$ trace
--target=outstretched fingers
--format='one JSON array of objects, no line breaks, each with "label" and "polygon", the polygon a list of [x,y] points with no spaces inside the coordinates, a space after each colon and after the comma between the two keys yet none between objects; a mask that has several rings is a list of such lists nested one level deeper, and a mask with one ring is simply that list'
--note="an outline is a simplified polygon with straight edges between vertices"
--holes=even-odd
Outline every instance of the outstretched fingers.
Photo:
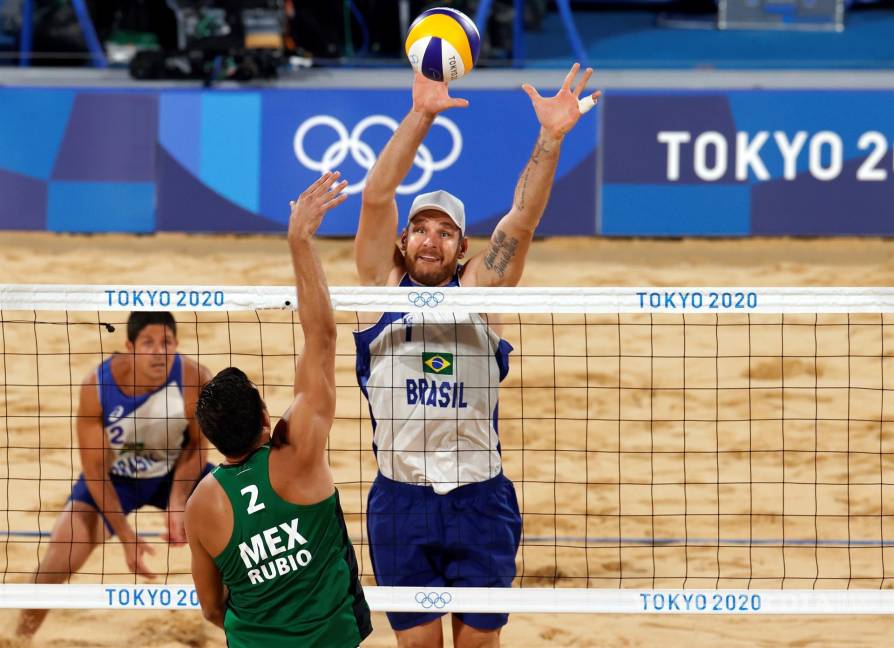
[{"label": "outstretched fingers", "polygon": [[541,99],[542,98],[538,91],[534,87],[527,83],[522,84],[522,88],[526,94],[530,97],[532,101]]},{"label": "outstretched fingers", "polygon": [[323,185],[330,181],[333,177],[339,173],[339,172],[326,171],[305,190],[304,194],[309,195],[316,193]]},{"label": "outstretched fingers", "polygon": [[586,86],[593,73],[593,69],[588,67],[585,71],[582,77],[575,88],[573,94],[575,97],[579,97]]},{"label": "outstretched fingers", "polygon": [[342,193],[323,204],[323,209],[327,211],[341,204],[348,198],[348,194]]},{"label": "outstretched fingers", "polygon": [[342,193],[348,184],[348,180],[343,180],[336,184],[332,185],[325,197],[326,199],[323,204],[323,208],[328,210],[342,203],[348,197],[348,193]]},{"label": "outstretched fingers", "polygon": [[580,63],[574,63],[570,71],[566,76],[564,81],[562,85],[562,89],[570,91],[571,85],[576,75],[580,68]]},{"label": "outstretched fingers", "polygon": [[340,171],[330,171],[327,172],[311,186],[310,193],[316,196],[322,195],[329,191],[333,185],[340,177]]}]

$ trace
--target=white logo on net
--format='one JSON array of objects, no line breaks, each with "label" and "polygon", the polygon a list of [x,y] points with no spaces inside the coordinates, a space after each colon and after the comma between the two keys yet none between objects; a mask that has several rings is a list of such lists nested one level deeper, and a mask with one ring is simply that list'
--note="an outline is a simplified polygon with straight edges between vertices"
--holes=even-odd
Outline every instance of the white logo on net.
[{"label": "white logo on net", "polygon": [[[377,159],[372,147],[361,139],[366,130],[373,126],[384,126],[396,131],[399,122],[385,115],[371,115],[359,121],[350,133],[342,122],[330,115],[316,115],[303,122],[296,131],[293,140],[293,148],[298,161],[309,169],[322,173],[335,169],[344,162],[349,153],[357,164],[366,170],[367,174],[358,182],[347,186],[345,192],[349,194],[359,193],[365,186],[368,174]],[[463,140],[461,132],[454,122],[442,116],[435,118],[434,124],[442,127],[450,134],[452,142],[451,149],[445,157],[436,161],[431,152],[424,144],[420,145],[413,162],[415,166],[421,169],[421,176],[413,183],[399,186],[396,192],[400,194],[416,194],[429,183],[434,172],[443,170],[454,164],[462,151]],[[312,159],[304,149],[304,140],[310,130],[323,126],[330,127],[338,137],[325,151],[319,160]]]}]

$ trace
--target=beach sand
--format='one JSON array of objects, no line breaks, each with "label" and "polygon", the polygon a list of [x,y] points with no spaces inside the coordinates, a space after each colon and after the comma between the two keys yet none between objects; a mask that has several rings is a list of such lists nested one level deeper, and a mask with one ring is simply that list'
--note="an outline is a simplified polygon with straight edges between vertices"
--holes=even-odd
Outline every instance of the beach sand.
[{"label": "beach sand", "polygon": [[[679,318],[639,316],[571,318],[508,319],[502,334],[515,344],[518,371],[509,375],[501,399],[501,434],[506,474],[516,482],[528,536],[714,537],[715,546],[706,548],[594,547],[572,540],[525,546],[518,556],[524,586],[561,586],[620,587],[847,587],[890,587],[894,555],[882,550],[716,549],[717,537],[855,537],[879,540],[894,537],[891,521],[878,515],[894,470],[880,455],[892,451],[894,432],[877,419],[892,420],[891,401],[880,396],[894,386],[894,367],[880,361],[863,367],[869,400],[854,403],[842,390],[810,391],[816,381],[834,379],[841,367],[815,364],[799,330],[815,331],[813,316],[755,317],[752,337],[743,315],[718,328],[712,315],[688,318],[685,334]],[[840,239],[649,240],[548,239],[532,246],[522,286],[894,286],[894,240]],[[44,388],[6,386],[0,450],[0,528],[49,530],[79,471],[71,417],[72,389],[108,352],[124,349],[122,326],[111,334],[97,324],[97,313],[71,314],[71,325],[34,324],[33,313],[3,313],[6,385],[38,383]],[[0,233],[0,283],[252,285],[288,285],[293,279],[284,237],[65,235]],[[515,614],[502,634],[505,646],[890,646],[894,619],[874,616],[720,616]],[[179,315],[181,350],[217,370],[232,362],[260,375],[271,414],[282,410],[288,398],[293,348],[302,341],[293,337],[289,313],[274,313],[233,315],[228,325],[212,316]],[[223,635],[194,612],[133,612],[53,610],[32,646],[225,646]],[[352,373],[352,315],[341,313],[339,318],[338,411],[329,451],[351,534],[360,538],[366,488],[375,471],[367,412]],[[749,387],[764,387],[795,418],[811,408],[867,407],[877,422],[820,432],[857,452],[865,443],[869,459],[820,463],[807,451],[818,446],[812,425],[756,423],[744,438],[735,426],[686,429],[687,458],[682,458],[682,428],[647,424],[661,407],[672,419],[686,407],[686,420],[747,416],[749,407],[777,406],[740,396]],[[856,347],[892,355],[894,335],[878,326],[879,315],[821,318],[831,346],[843,344],[834,335],[844,330]],[[14,537],[0,549],[4,583],[24,582],[46,543]],[[74,582],[131,582],[116,540],[98,548]],[[318,247],[331,286],[357,285],[350,240],[321,240]],[[754,481],[776,482],[782,473],[793,484],[822,477],[831,483],[866,481],[874,486],[824,492],[797,487],[718,486],[719,475],[741,474],[748,467]],[[190,583],[188,549],[159,545],[151,564],[174,582]],[[651,364],[648,357],[678,347],[684,335],[690,352],[724,350],[724,362]],[[661,395],[607,388],[617,377],[610,354],[625,355],[624,375],[635,385],[687,385]],[[363,646],[396,645],[383,613],[374,615],[375,631]],[[676,484],[682,467],[689,487],[633,487],[637,475]],[[1,610],[0,647],[10,644],[17,611]],[[803,347],[804,358],[784,363],[770,357],[784,334],[788,352]],[[133,522],[146,531],[162,529],[161,514],[142,510]],[[592,364],[578,358],[582,338],[585,350],[604,349],[606,358]],[[372,583],[368,552],[357,546],[364,583]],[[795,454],[746,452],[777,447],[781,440]],[[39,313],[39,321],[66,322],[65,313]],[[526,425],[508,415],[524,400]],[[832,523],[847,508],[867,516]],[[781,381],[802,389],[781,399]],[[123,322],[122,313],[99,315],[101,321]],[[30,350],[42,354],[40,362],[14,354]],[[626,517],[622,525],[612,513],[620,506]],[[724,377],[723,390],[704,389]],[[255,355],[263,343],[266,365]],[[786,519],[773,507],[781,501]],[[486,244],[475,239],[473,252]]]}]

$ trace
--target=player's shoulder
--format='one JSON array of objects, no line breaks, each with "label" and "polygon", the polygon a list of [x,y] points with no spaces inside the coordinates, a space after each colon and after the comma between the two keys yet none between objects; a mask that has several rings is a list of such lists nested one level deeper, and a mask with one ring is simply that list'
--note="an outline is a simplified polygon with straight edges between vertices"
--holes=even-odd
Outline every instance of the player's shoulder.
[{"label": "player's shoulder", "polygon": [[123,363],[126,368],[128,365],[127,361],[122,358],[122,354],[114,353],[105,358],[100,362],[92,367],[83,377],[81,382],[82,386],[96,386],[104,381],[100,374],[104,371],[113,372],[113,363]]},{"label": "player's shoulder", "polygon": [[191,543],[197,542],[210,556],[217,557],[226,549],[231,536],[234,523],[234,511],[229,498],[212,471],[202,478],[187,501],[185,512],[185,527]]},{"label": "player's shoulder", "polygon": [[81,390],[89,389],[96,390],[104,383],[107,381],[100,375],[105,367],[109,367],[105,370],[111,372],[111,362],[115,359],[115,355],[111,355],[98,364],[93,366],[81,379]]},{"label": "player's shoulder", "polygon": [[182,385],[184,397],[188,404],[197,402],[201,388],[211,380],[212,376],[211,372],[206,367],[195,360],[181,355],[182,367]]},{"label": "player's shoulder", "polygon": [[223,489],[214,475],[215,468],[202,477],[196,485],[188,501],[195,500],[200,503],[202,500],[224,493]]},{"label": "player's shoulder", "polygon": [[229,506],[229,501],[222,487],[211,471],[200,480],[187,501],[186,510],[186,516],[194,520],[201,519],[201,520],[212,519]]},{"label": "player's shoulder", "polygon": [[99,372],[102,365],[97,365],[83,376],[81,382],[81,387],[97,387],[100,383]]}]

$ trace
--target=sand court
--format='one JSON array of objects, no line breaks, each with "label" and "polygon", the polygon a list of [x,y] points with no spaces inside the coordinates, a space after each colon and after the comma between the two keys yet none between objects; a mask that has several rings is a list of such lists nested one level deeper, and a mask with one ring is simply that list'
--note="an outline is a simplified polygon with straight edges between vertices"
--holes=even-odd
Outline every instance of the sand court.
[{"label": "sand court", "polygon": [[[809,314],[780,316],[550,315],[503,316],[501,333],[517,348],[501,392],[500,432],[505,472],[516,484],[528,539],[518,554],[518,586],[619,588],[889,588],[894,574],[894,552],[883,544],[894,537],[890,484],[894,475],[894,334],[891,316]],[[80,470],[74,426],[79,381],[109,353],[124,348],[124,313],[4,312],[2,333],[4,392],[0,407],[0,528],[49,532]],[[615,240],[551,239],[534,243],[522,286],[894,286],[894,242],[874,239],[806,240]],[[169,235],[92,237],[5,233],[0,239],[2,283],[254,285],[289,285],[292,273],[284,238]],[[505,646],[792,645],[887,645],[894,623],[889,617],[751,617],[523,615],[513,615],[503,634]],[[232,364],[259,378],[271,413],[278,416],[289,400],[295,351],[303,345],[293,312],[178,313],[180,353],[196,356],[214,372]],[[130,612],[53,610],[34,642],[35,646],[224,646],[223,634],[194,612]],[[375,472],[368,410],[354,377],[353,313],[338,313],[337,420],[331,435],[329,455],[352,537],[362,540],[366,492]],[[46,538],[13,536],[0,547],[4,583],[24,582],[46,547]],[[99,547],[72,583],[133,583],[116,540]],[[356,285],[351,240],[322,240],[318,246],[331,286]],[[150,564],[165,576],[155,582],[190,583],[188,550],[159,543]],[[148,508],[130,518],[139,531],[163,531],[163,512]],[[384,614],[376,614],[369,646],[395,645]],[[367,547],[356,543],[364,584],[373,584]],[[17,613],[0,610],[0,637],[9,637]],[[865,540],[866,547],[818,541]],[[780,539],[805,541],[778,546]]]}]

